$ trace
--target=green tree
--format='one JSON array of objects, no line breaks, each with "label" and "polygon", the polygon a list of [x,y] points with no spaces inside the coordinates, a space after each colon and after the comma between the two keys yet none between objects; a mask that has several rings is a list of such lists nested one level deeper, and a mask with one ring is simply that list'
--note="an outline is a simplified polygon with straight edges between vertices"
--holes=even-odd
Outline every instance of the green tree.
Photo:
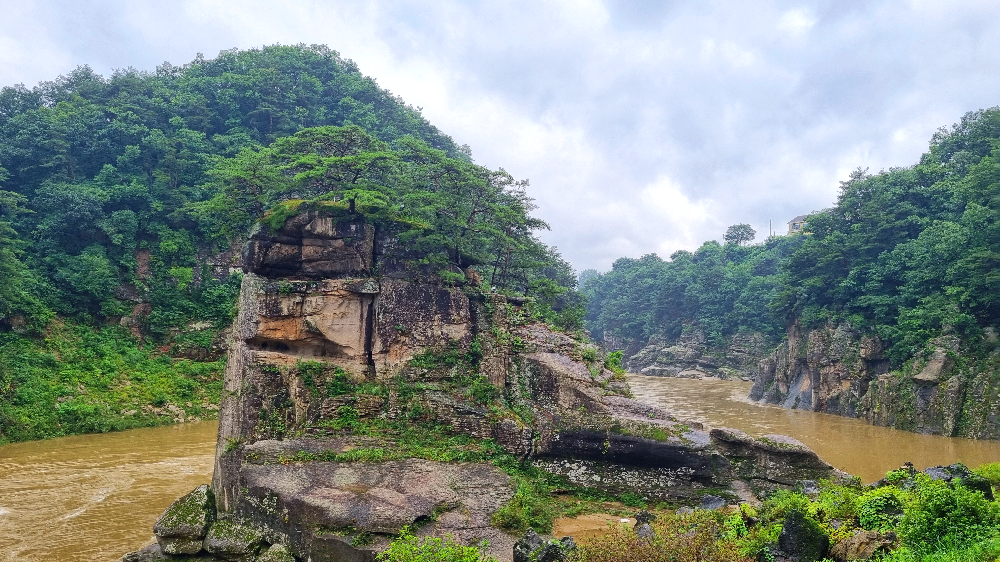
[{"label": "green tree", "polygon": [[742,245],[749,242],[753,241],[756,235],[756,231],[748,224],[742,223],[729,226],[724,236],[725,243],[730,244]]}]

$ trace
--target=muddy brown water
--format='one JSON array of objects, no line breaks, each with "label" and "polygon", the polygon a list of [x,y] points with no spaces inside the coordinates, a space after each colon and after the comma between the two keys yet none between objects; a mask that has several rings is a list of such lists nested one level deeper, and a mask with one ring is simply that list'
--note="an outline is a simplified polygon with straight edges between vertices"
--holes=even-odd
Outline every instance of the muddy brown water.
[{"label": "muddy brown water", "polygon": [[[71,562],[116,561],[125,552],[139,548],[153,540],[151,528],[156,518],[177,497],[210,480],[217,429],[216,422],[203,422],[109,434],[77,436],[0,446],[0,562],[56,560]],[[831,464],[871,482],[908,460],[921,468],[960,461],[972,466],[1000,460],[1000,442],[928,436],[872,426],[850,418],[758,405],[745,400],[751,384],[741,382],[634,376],[629,379],[636,397],[674,411],[678,417],[699,421],[707,425],[732,427],[757,436],[772,433],[791,435],[806,444]],[[584,535],[597,534],[621,520],[609,515],[596,515],[562,521],[556,533]]]},{"label": "muddy brown water", "polygon": [[153,540],[151,528],[155,520],[172,501],[201,484],[210,483],[218,423],[205,421],[158,428],[132,430],[118,433],[76,436],[0,446],[0,562],[66,561],[97,562],[118,560],[126,552],[140,548]]},{"label": "muddy brown water", "polygon": [[701,422],[710,427],[731,427],[755,436],[778,434],[794,437],[814,450],[823,459],[837,468],[860,477],[864,483],[874,482],[909,460],[920,470],[930,466],[962,462],[971,467],[992,462],[1000,462],[1000,441],[984,441],[919,434],[870,425],[860,420],[822,413],[787,409],[753,403],[746,399],[752,383],[706,379],[688,379],[631,375],[628,380],[637,399],[664,407],[679,417]]}]

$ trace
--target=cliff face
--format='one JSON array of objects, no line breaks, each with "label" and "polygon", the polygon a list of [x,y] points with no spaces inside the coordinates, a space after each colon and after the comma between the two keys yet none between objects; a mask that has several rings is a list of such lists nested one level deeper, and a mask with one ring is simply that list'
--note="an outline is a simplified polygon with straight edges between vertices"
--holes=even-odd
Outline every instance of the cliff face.
[{"label": "cliff face", "polygon": [[928,353],[909,361],[902,369],[890,372],[889,363],[882,355],[882,343],[875,337],[863,337],[845,325],[807,331],[794,324],[789,330],[787,340],[759,364],[759,376],[751,391],[750,398],[765,403],[861,418],[873,424],[919,432],[971,438],[996,439],[1000,434],[1000,397],[997,390],[1000,377],[995,365],[996,356],[976,361],[961,361],[958,339],[950,336],[937,337]]},{"label": "cliff face", "polygon": [[[780,435],[758,440],[732,430],[708,430],[631,399],[625,382],[593,358],[591,345],[531,321],[514,302],[476,287],[473,274],[461,287],[445,286],[381,232],[360,220],[334,219],[309,213],[293,217],[276,233],[256,231],[244,250],[245,273],[226,371],[212,492],[215,505],[199,532],[208,538],[222,522],[255,539],[239,554],[246,560],[279,546],[298,561],[371,560],[403,526],[416,526],[419,534],[452,534],[469,545],[487,539],[495,556],[509,561],[514,538],[493,526],[492,516],[514,496],[510,475],[486,460],[504,453],[566,478],[569,483],[617,494],[631,492],[649,499],[695,503],[708,492],[737,498],[810,479],[832,476],[834,470],[803,445]],[[163,526],[157,534],[160,545],[130,556],[129,560],[151,560],[170,549],[175,532]],[[215,554],[216,543],[192,535],[183,537],[184,544]],[[445,447],[431,450],[415,443],[430,436],[448,440]]]},{"label": "cliff face", "polygon": [[733,336],[728,345],[721,347],[709,345],[703,331],[693,326],[688,328],[675,342],[663,337],[653,336],[645,347],[630,355],[627,361],[627,367],[630,372],[654,376],[666,376],[692,378],[700,378],[704,376],[713,376],[725,379],[734,378],[755,379],[757,375],[758,363],[766,354],[765,340],[761,334],[738,334]]}]

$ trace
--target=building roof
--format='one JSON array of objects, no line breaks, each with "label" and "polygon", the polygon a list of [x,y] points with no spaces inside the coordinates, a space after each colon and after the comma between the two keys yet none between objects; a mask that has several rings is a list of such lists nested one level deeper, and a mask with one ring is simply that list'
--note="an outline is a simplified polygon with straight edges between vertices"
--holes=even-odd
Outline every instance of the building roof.
[{"label": "building roof", "polygon": [[803,222],[806,217],[806,215],[799,215],[794,218],[787,223],[789,224]]}]

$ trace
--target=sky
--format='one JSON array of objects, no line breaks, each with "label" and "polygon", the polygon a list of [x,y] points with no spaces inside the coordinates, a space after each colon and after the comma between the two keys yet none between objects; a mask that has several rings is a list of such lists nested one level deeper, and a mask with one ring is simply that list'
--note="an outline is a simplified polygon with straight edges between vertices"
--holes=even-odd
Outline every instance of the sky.
[{"label": "sky", "polygon": [[470,145],[476,162],[530,181],[538,215],[552,226],[541,235],[578,269],[608,270],[616,258],[694,250],[706,240],[720,240],[729,224],[750,223],[762,241],[770,228],[781,234],[792,217],[833,206],[842,180],[859,167],[876,171],[915,164],[935,130],[955,123],[967,112],[1000,105],[1000,2],[905,0],[830,2],[620,0],[428,1],[404,0],[268,0],[128,0],[0,0],[0,85],[34,85],[85,64],[106,75],[122,67],[153,71],[161,63],[185,64],[201,53],[210,58],[221,50],[277,44],[326,44],[414,107],[458,143]]}]

